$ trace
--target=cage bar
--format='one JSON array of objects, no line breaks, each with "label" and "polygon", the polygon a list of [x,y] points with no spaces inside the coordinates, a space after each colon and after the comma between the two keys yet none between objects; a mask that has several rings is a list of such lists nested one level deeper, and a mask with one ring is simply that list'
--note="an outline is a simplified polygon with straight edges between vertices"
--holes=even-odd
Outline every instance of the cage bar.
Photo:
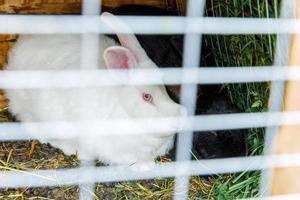
[{"label": "cage bar", "polygon": [[[191,116],[183,128],[184,134],[179,135],[177,162],[157,165],[150,171],[146,173],[130,172],[128,166],[114,167],[104,167],[96,168],[90,163],[82,163],[82,167],[77,169],[17,171],[0,172],[0,187],[55,186],[59,185],[80,184],[80,193],[81,199],[92,199],[92,183],[97,182],[106,182],[130,180],[149,179],[161,177],[176,177],[175,199],[185,199],[188,195],[188,177],[194,175],[203,175],[219,173],[228,173],[266,169],[277,167],[300,166],[300,155],[267,156],[258,156],[245,158],[215,159],[211,160],[189,161],[189,151],[191,147],[192,130],[214,130],[235,129],[255,127],[271,127],[266,135],[273,135],[274,126],[296,124],[300,124],[300,112],[279,112],[280,101],[275,102],[276,107],[270,107],[273,112],[261,113],[212,115],[194,116],[196,93],[196,83],[229,83],[295,80],[300,80],[300,72],[299,67],[285,69],[284,63],[278,63],[278,67],[257,67],[249,69],[227,68],[208,69],[204,68],[196,69],[199,62],[201,36],[197,35],[201,33],[214,34],[281,34],[300,33],[300,20],[288,19],[220,18],[202,17],[205,1],[189,0],[188,17],[120,17],[128,24],[134,24],[131,28],[133,32],[146,34],[155,33],[185,33],[184,69],[170,69],[158,71],[145,71],[141,73],[137,72],[137,78],[125,84],[185,84],[182,88],[182,102],[187,107]],[[110,77],[104,72],[97,70],[97,58],[99,51],[96,47],[90,52],[92,44],[98,44],[98,33],[115,33],[103,24],[99,17],[94,15],[99,14],[100,5],[98,0],[87,0],[83,2],[82,16],[16,16],[4,15],[0,16],[0,33],[83,33],[82,48],[82,67],[89,70],[82,72],[6,72],[0,72],[0,85],[4,88],[16,88],[87,87],[91,87],[115,84],[115,80],[110,83]],[[0,138],[4,140],[11,139],[27,139],[31,137],[24,134],[24,130],[19,123],[0,124]],[[100,122],[91,121],[87,123],[79,123],[73,124],[69,122],[47,123],[36,123],[36,125],[42,125],[63,130],[78,128],[85,129],[92,134],[98,128],[92,124]],[[101,123],[110,131],[113,123],[120,123],[118,129],[123,126],[125,131],[132,132],[129,127],[129,121],[120,121],[112,120]],[[282,88],[279,82],[278,88],[274,83],[270,98],[277,101],[282,94],[274,89]],[[162,128],[165,119],[153,120],[158,124],[158,128]],[[285,196],[291,199],[299,196]],[[73,133],[64,137],[74,137]],[[127,32],[119,28],[118,32]],[[53,80],[54,73],[57,78]],[[92,75],[97,71],[97,76]],[[124,84],[122,81],[116,84]],[[85,186],[88,190],[82,190]],[[271,142],[267,139],[266,144]],[[177,183],[183,181],[182,185]],[[183,177],[182,181],[178,177]]]},{"label": "cage bar", "polygon": [[[22,171],[17,169],[10,171],[4,171],[0,173],[1,182],[0,183],[0,188],[37,187],[66,185],[83,184],[93,182],[105,183],[123,181],[127,181],[142,180],[158,178],[181,176],[192,176],[229,173],[244,172],[259,170],[270,168],[279,167],[300,166],[300,154],[288,154],[284,155],[257,156],[233,158],[213,159],[197,161],[184,161],[172,162],[161,164],[157,164],[150,170],[146,172],[138,172],[127,169],[130,166],[119,166],[80,168],[48,170],[40,170]],[[186,170],[178,170],[180,169],[188,169]]]},{"label": "cage bar", "polygon": [[[208,84],[231,83],[263,82],[272,81],[300,80],[300,69],[295,66],[288,68],[284,66],[272,67],[274,66],[258,66],[256,67],[218,67],[184,68],[169,68],[157,70],[146,69],[132,70],[130,80],[117,79],[110,72],[103,70],[86,70],[82,71],[78,70],[61,70],[45,71],[41,70],[33,71],[0,71],[0,87],[5,89],[14,88],[34,88],[38,89],[47,88],[75,88],[98,87],[127,84],[132,85],[156,85],[167,84],[171,85],[184,84]],[[119,72],[119,76],[124,76],[127,74]],[[190,76],[183,76],[183,74],[187,74]]]},{"label": "cage bar", "polygon": [[[300,20],[293,19],[257,18],[243,18],[215,17],[169,17],[131,16],[120,16],[120,19],[130,25],[130,29],[135,33],[154,34],[152,33],[163,34],[201,33],[204,34],[281,34],[300,33]],[[0,32],[4,34],[13,34],[17,33],[34,34],[75,33],[115,33],[115,31],[122,33],[126,33],[127,29],[116,27],[114,31],[105,26],[99,16],[83,16],[53,15],[46,16],[26,15],[22,16],[14,15],[0,15]],[[48,24],[44,24],[46,20]]]},{"label": "cage bar", "polygon": [[[91,135],[101,131],[105,133],[109,131],[109,134],[121,134],[118,130],[122,129],[122,134],[140,134],[130,125],[133,123],[139,123],[141,127],[147,127],[147,122],[150,120],[158,126],[153,127],[153,134],[159,134],[169,130],[165,125],[170,120],[174,120],[174,118],[169,118],[165,117],[166,118],[131,119],[133,120],[124,119],[87,121],[83,122],[41,122],[23,123],[13,122],[0,124],[0,139],[5,140],[40,139],[55,139],[59,138],[64,139],[68,139],[76,137],[80,137],[80,133],[84,130]],[[226,114],[204,115],[198,115],[182,119],[184,123],[180,130],[184,131],[207,131],[228,130],[235,129],[256,128],[269,127],[283,125],[296,125],[300,124],[300,112],[262,112],[258,113],[244,113]],[[27,133],[26,129],[35,129],[36,127],[48,130],[52,130],[53,134],[49,136],[40,135],[36,133]],[[112,126],[118,123],[118,127]],[[62,132],[66,133],[62,137]]]},{"label": "cage bar", "polygon": [[[291,39],[291,35],[277,35],[277,42],[274,61],[274,68],[284,68],[286,69],[290,67],[286,66],[289,62],[289,54]],[[282,111],[283,100],[284,94],[284,85],[285,85],[284,81],[273,81],[271,85],[270,96],[270,101],[269,112],[278,112]],[[274,140],[278,131],[279,127],[275,126],[276,127],[267,127],[266,132],[264,146],[264,150],[263,155],[270,155],[272,152],[272,148]],[[270,195],[272,173],[272,169],[262,171],[261,180],[260,195],[261,197]],[[281,18],[294,18],[295,12],[296,0],[291,0],[289,1],[283,1],[281,7]]]},{"label": "cage bar", "polygon": [[[295,166],[282,169],[283,168],[278,168],[274,169],[272,180],[272,195],[290,194],[300,192],[300,185],[298,179],[300,175],[300,168]],[[281,126],[277,135],[276,136],[274,144],[274,154],[284,154],[286,153],[291,154],[295,154],[300,152],[299,143],[300,145],[300,139],[299,135],[300,125],[294,126]],[[284,111],[300,111],[300,97],[299,93],[300,87],[300,81],[291,81],[291,80],[286,83],[286,93],[284,101]],[[299,56],[300,50],[300,35],[295,34],[292,41],[290,55],[290,64],[291,66],[300,64],[300,60]],[[296,11],[296,16],[299,20],[300,16],[300,1],[298,0],[295,7]]]},{"label": "cage bar", "polygon": [[[186,34],[184,40],[183,69],[197,68],[200,62],[202,36],[198,34]],[[193,134],[192,130],[187,132],[178,132],[177,137],[176,162],[179,161],[190,160],[193,140]],[[195,113],[197,97],[197,84],[191,85],[181,85],[181,89],[180,100],[182,105],[186,107],[188,115],[194,115]],[[179,176],[175,176],[174,200],[180,200],[187,199],[189,190],[189,182],[190,176],[185,176],[181,177]],[[193,0],[188,0],[187,9],[187,17],[202,17],[204,14],[205,1]],[[185,73],[181,76],[185,77],[189,77],[190,74]],[[187,22],[186,27],[190,26]],[[183,168],[179,170],[188,170]]]},{"label": "cage bar", "polygon": [[[100,42],[98,34],[90,34],[89,33],[81,35],[81,69],[86,70],[95,70],[99,68],[98,58],[100,54]],[[82,0],[82,16],[86,16],[90,15],[95,16],[99,15],[101,11],[101,0]],[[90,182],[79,186],[79,200],[94,200],[94,182]],[[81,168],[83,169],[87,167],[94,167],[95,164],[93,160],[89,161],[81,160]],[[85,148],[84,143],[85,137],[80,137],[82,138],[78,141],[82,141],[79,146],[80,149]],[[84,92],[82,95],[86,96],[88,100],[94,97],[88,92]],[[89,103],[86,111],[94,109]],[[89,113],[83,113],[83,115],[88,114]]]}]

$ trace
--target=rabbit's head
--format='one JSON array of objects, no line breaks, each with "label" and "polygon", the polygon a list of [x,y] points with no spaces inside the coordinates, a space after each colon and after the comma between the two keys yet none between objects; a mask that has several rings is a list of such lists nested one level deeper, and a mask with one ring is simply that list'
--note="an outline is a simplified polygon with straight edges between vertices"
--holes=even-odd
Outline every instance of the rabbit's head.
[{"label": "rabbit's head", "polygon": [[[169,96],[166,91],[165,86],[153,85],[125,85],[120,87],[120,88],[116,94],[120,105],[128,115],[129,118],[140,119],[148,118],[179,117],[186,114],[186,111],[184,107],[174,102]],[[119,41],[122,46],[113,46],[106,49],[103,54],[104,59],[107,69],[120,69],[124,72],[128,72],[128,76],[130,79],[130,70],[139,69],[159,69],[155,63],[149,58],[144,50],[141,46],[134,34],[117,34]],[[164,135],[172,135],[179,128],[181,123],[177,120],[169,120],[168,127],[169,133],[164,133]],[[119,20],[110,14],[104,14],[112,17],[112,20]],[[123,23],[118,21],[116,22]]]}]

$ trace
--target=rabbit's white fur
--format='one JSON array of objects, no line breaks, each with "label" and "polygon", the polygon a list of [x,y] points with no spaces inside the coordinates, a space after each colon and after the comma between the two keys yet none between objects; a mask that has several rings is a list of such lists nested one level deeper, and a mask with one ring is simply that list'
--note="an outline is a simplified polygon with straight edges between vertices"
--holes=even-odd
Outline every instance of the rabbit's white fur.
[{"label": "rabbit's white fur", "polygon": [[[23,122],[42,122],[71,121],[113,119],[123,118],[128,119],[167,117],[179,116],[184,108],[171,100],[162,86],[111,86],[97,88],[47,89],[7,89],[6,93],[9,99],[9,109],[15,115],[17,119]],[[151,135],[151,127],[156,125],[149,121],[149,129],[141,129],[138,123],[134,125],[142,134],[129,136],[119,135],[102,135],[100,131],[97,135],[83,132],[81,139],[63,140],[50,140],[41,142],[48,142],[61,149],[67,154],[74,154],[77,150],[80,159],[98,159],[109,164],[129,164],[153,161],[157,156],[166,154],[173,144],[174,135],[178,127],[179,121],[169,122],[170,132],[163,135]],[[9,54],[9,60],[5,70],[71,70],[80,69],[81,48],[81,40],[80,35],[21,35]],[[99,68],[103,69],[120,67],[137,68],[158,68],[155,64],[148,58],[133,35],[119,35],[120,42],[124,47],[119,46],[111,38],[100,36],[100,43]],[[144,92],[153,95],[153,103],[146,102],[142,97]],[[41,130],[37,129],[38,133],[51,135],[53,130]]]}]

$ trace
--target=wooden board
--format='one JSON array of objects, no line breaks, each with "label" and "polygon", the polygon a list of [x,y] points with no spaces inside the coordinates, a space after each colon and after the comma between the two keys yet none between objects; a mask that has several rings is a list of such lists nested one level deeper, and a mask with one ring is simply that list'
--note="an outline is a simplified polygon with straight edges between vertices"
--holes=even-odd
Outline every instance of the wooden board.
[{"label": "wooden board", "polygon": [[[0,13],[9,13],[30,14],[79,14],[81,11],[81,0],[0,0]],[[184,13],[185,11],[186,0],[127,0],[102,0],[102,5],[104,9],[108,9],[118,7],[124,5],[143,5],[152,6],[168,10],[177,11],[180,13]]]},{"label": "wooden board", "polygon": [[[300,193],[300,185],[299,181],[300,175],[300,167],[291,167],[287,168],[279,168],[275,169],[272,181],[272,195],[281,195],[295,193]],[[295,126],[284,126],[280,127],[279,132],[276,138],[275,143],[275,153],[277,154],[300,153],[300,125]],[[300,111],[300,81],[288,81],[286,85],[286,93],[284,105],[284,111]],[[293,38],[290,56],[290,62],[291,66],[295,66],[300,65],[300,35],[294,35]],[[300,19],[300,1],[298,0],[297,5],[297,18]]]}]

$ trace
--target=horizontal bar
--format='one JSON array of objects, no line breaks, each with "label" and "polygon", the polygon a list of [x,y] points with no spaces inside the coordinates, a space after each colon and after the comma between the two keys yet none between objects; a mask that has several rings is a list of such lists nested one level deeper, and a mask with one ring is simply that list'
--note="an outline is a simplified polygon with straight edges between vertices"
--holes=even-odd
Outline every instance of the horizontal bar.
[{"label": "horizontal bar", "polygon": [[[176,17],[126,16],[119,16],[129,27],[131,31],[138,33],[151,34],[155,33],[160,34],[174,34],[191,33],[214,34],[283,34],[300,33],[300,20],[292,19],[268,18],[249,18],[215,17]],[[80,33],[115,33],[102,22],[100,16],[79,16],[73,15],[71,16],[65,15],[0,15],[0,33],[5,34],[17,33],[28,34]],[[128,33],[129,29],[120,27],[114,27],[119,32]]]},{"label": "horizontal bar", "polygon": [[241,199],[244,200],[299,200],[300,198],[300,194],[289,194],[287,195],[280,195],[265,197],[253,198]]},{"label": "horizontal bar", "polygon": [[[182,126],[179,125],[180,131],[197,131],[220,130],[229,130],[236,129],[257,128],[284,125],[293,125],[300,124],[300,112],[287,112],[283,113],[277,112],[268,112],[264,113],[247,113],[227,114],[205,115],[200,115],[192,117],[182,118],[163,118],[141,119],[124,119],[104,120],[77,122],[49,122],[15,123],[0,123],[0,140],[17,140],[40,139],[68,139],[82,136],[83,131],[87,137],[99,137],[107,135],[138,135],[151,133],[159,136],[169,132],[175,132],[175,129],[170,130],[169,122],[182,121]],[[40,134],[41,130],[45,130],[45,133],[52,133],[50,134]],[[147,133],[141,133],[140,129],[147,130]],[[139,124],[138,129],[136,128],[136,124]],[[118,127],[114,125],[118,123]]]},{"label": "horizontal bar", "polygon": [[182,176],[193,176],[213,174],[232,173],[259,170],[278,167],[300,166],[300,154],[292,154],[290,155],[258,156],[234,158],[217,159],[193,161],[181,161],[159,164],[157,164],[150,170],[138,172],[130,169],[130,166],[121,166],[95,167],[50,170],[35,170],[27,171],[13,170],[0,172],[0,188],[37,187],[47,186],[70,185],[81,184],[93,182],[111,182],[135,180],[151,179],[167,177]]},{"label": "horizontal bar", "polygon": [[231,83],[263,82],[268,81],[300,80],[300,71],[298,67],[274,67],[270,66],[268,67],[219,67],[183,68],[138,69],[132,71],[131,69],[129,77],[127,72],[113,72],[106,70],[65,70],[53,71],[49,70],[31,71],[26,70],[22,71],[0,71],[0,88],[4,89],[15,88],[71,88],[76,87],[80,88],[91,87],[96,87],[112,85],[121,85],[125,84],[134,85],[147,85],[164,84],[168,85],[185,84],[208,84]]}]

